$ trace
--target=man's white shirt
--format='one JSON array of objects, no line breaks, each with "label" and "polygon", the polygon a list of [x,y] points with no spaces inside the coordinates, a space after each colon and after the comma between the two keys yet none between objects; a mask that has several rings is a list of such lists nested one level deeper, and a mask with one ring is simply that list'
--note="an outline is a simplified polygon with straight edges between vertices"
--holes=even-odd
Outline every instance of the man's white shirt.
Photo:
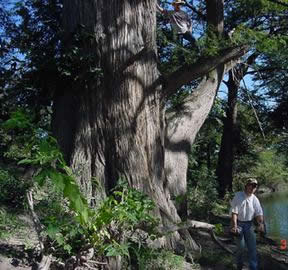
[{"label": "man's white shirt", "polygon": [[238,215],[237,219],[240,221],[251,221],[254,217],[258,216],[263,215],[263,211],[260,203],[257,197],[253,194],[249,196],[244,192],[242,191],[236,193],[231,203],[231,205],[230,214],[234,213]]}]

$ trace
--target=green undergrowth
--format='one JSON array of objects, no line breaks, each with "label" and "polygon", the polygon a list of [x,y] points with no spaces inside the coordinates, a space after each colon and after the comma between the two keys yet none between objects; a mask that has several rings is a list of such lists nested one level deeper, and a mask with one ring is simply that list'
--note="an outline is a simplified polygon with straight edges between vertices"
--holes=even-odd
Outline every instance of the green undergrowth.
[{"label": "green undergrowth", "polygon": [[206,249],[202,251],[202,254],[199,260],[197,261],[200,265],[205,266],[213,266],[213,267],[221,265],[222,269],[228,269],[232,270],[234,266],[234,258],[233,256],[226,253],[220,249]]},{"label": "green undergrowth", "polygon": [[19,217],[19,212],[14,212],[4,207],[0,207],[0,239],[3,240],[7,240],[10,238],[15,237],[15,235],[23,234],[24,230],[25,232],[26,226],[24,222]]},{"label": "green undergrowth", "polygon": [[[55,139],[47,131],[40,129],[34,121],[33,113],[20,110],[12,113],[10,118],[0,126],[7,140],[5,156],[13,166],[14,170],[11,171],[0,169],[0,184],[4,191],[0,197],[0,201],[8,203],[11,189],[16,190],[18,195],[15,203],[27,208],[25,198],[26,192],[32,192],[35,210],[43,228],[41,233],[45,241],[45,248],[55,257],[63,261],[72,256],[78,256],[81,252],[93,247],[96,259],[100,261],[108,257],[114,257],[121,256],[123,264],[129,269],[130,265],[137,265],[142,269],[181,269],[181,263],[184,259],[164,250],[151,249],[148,244],[159,237],[155,229],[158,225],[158,221],[153,214],[155,205],[148,197],[138,190],[131,188],[124,179],[119,179],[118,184],[102,202],[98,202],[97,207],[91,208],[77,183],[77,177],[67,165]],[[1,215],[0,225],[4,236],[6,227],[17,229],[18,219],[3,211]],[[24,180],[21,176],[29,167],[34,169],[33,178]]]}]

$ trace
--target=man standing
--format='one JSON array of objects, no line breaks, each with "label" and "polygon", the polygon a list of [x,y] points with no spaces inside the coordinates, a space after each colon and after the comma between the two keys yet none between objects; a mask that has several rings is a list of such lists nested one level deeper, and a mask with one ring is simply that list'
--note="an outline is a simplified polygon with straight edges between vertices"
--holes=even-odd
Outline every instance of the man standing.
[{"label": "man standing", "polygon": [[161,12],[163,14],[168,17],[172,27],[173,33],[176,33],[180,39],[184,38],[185,39],[191,43],[191,45],[196,45],[194,37],[192,35],[192,23],[190,18],[187,13],[182,10],[181,9],[181,5],[185,4],[185,1],[181,0],[174,0],[172,3],[174,10],[166,10],[162,8],[157,4],[157,10]]},{"label": "man standing", "polygon": [[241,270],[243,266],[243,258],[245,246],[245,243],[248,249],[249,265],[249,270],[257,270],[258,266],[256,244],[256,237],[253,226],[253,220],[255,217],[257,224],[257,231],[264,232],[264,227],[263,212],[262,208],[258,199],[254,194],[256,190],[258,185],[257,180],[253,178],[249,178],[246,183],[244,191],[236,193],[231,203],[231,214],[232,224],[231,233],[239,235],[236,239],[237,246],[236,259],[237,266],[237,270]]}]

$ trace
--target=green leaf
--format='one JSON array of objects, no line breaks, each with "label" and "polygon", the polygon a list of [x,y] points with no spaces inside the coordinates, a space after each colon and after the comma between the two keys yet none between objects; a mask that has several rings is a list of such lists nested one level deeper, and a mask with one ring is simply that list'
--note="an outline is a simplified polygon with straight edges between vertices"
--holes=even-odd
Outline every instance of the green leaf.
[{"label": "green leaf", "polygon": [[49,173],[50,173],[49,169],[43,169],[35,176],[34,177],[34,178],[41,188],[42,187],[43,187],[47,178],[48,176],[49,178]]},{"label": "green leaf", "polygon": [[28,164],[33,165],[38,163],[34,161],[36,160],[32,159],[24,159],[22,160],[21,160],[16,164],[20,165],[24,164]]},{"label": "green leaf", "polygon": [[59,191],[63,192],[63,191],[65,188],[65,184],[64,180],[66,176],[61,173],[57,172],[55,169],[51,169],[49,171],[48,170],[49,176],[52,181],[55,185]]},{"label": "green leaf", "polygon": [[59,232],[60,232],[60,228],[52,225],[50,224],[49,224],[46,230],[46,232],[50,238],[54,239]]}]

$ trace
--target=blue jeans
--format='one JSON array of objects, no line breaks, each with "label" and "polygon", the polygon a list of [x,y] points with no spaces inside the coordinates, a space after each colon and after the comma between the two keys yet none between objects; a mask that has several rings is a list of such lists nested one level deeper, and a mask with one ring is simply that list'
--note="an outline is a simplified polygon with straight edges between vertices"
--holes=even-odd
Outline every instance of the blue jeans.
[{"label": "blue jeans", "polygon": [[238,221],[238,226],[242,227],[242,232],[239,237],[238,236],[236,240],[237,248],[236,256],[237,270],[242,269],[243,265],[245,247],[245,243],[248,249],[249,269],[252,270],[257,270],[258,268],[257,256],[256,243],[256,236],[253,228],[252,221],[246,222],[244,222]]},{"label": "blue jeans", "polygon": [[184,39],[190,42],[191,45],[197,49],[196,43],[196,39],[195,39],[190,31],[188,31],[182,34],[178,34],[178,38],[180,39],[180,43],[183,44],[183,39]]}]

